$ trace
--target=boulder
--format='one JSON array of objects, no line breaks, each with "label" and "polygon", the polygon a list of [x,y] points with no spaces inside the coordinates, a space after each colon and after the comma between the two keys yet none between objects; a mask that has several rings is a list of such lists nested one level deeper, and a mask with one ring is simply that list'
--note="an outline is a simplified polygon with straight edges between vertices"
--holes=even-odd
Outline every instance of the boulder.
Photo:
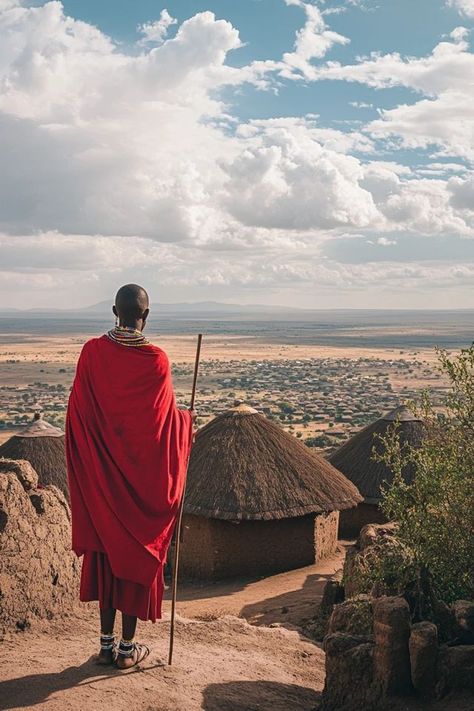
[{"label": "boulder", "polygon": [[409,647],[411,671],[411,677],[414,688],[423,696],[427,697],[431,697],[434,692],[436,680],[436,673],[438,657],[438,640],[437,627],[433,623],[426,621],[412,625],[409,641]]},{"label": "boulder", "polygon": [[436,689],[436,693],[438,697],[442,697],[451,692],[466,691],[474,692],[474,645],[463,645],[448,647],[450,646],[444,645],[439,652],[437,673],[438,681]]},{"label": "boulder", "polygon": [[369,637],[373,636],[373,616],[372,601],[368,595],[360,595],[349,599],[335,606],[329,622],[329,633],[342,632],[351,635],[355,635]]},{"label": "boulder", "polygon": [[331,579],[326,582],[323,592],[323,594],[320,606],[320,612],[324,614],[331,614],[334,607],[334,605],[341,603],[344,599],[344,588],[340,581],[336,579]]},{"label": "boulder", "polygon": [[360,532],[357,541],[356,546],[360,552],[373,545],[382,543],[384,539],[392,537],[396,532],[397,528],[397,524],[393,523],[387,523],[385,524],[368,524],[363,527]]},{"label": "boulder", "polygon": [[71,551],[71,531],[69,506],[62,492],[55,487],[36,488],[37,476],[33,469],[20,461],[1,460],[0,470],[0,630],[15,629],[24,630],[36,619],[49,619],[53,616],[72,610],[78,595],[79,571],[79,561]]},{"label": "boulder", "polygon": [[413,583],[416,578],[416,571],[414,563],[413,552],[395,536],[397,525],[390,524],[369,524],[363,527],[356,544],[347,551],[344,567],[343,577],[346,599],[362,593],[371,594],[372,597],[393,596],[403,593],[408,585]]},{"label": "boulder", "polygon": [[326,653],[326,677],[321,706],[321,710],[353,711],[357,709],[364,709],[364,711],[375,711],[378,707],[373,696],[372,682],[373,672],[373,644],[360,637],[337,632],[327,636],[324,641],[324,649]]},{"label": "boulder", "polygon": [[385,597],[374,600],[374,636],[375,640],[374,661],[374,675],[383,695],[401,695],[408,692],[412,689],[409,647],[410,627],[410,611],[406,600],[400,597]]},{"label": "boulder", "polygon": [[459,600],[453,603],[452,608],[454,615],[454,635],[460,643],[470,645],[474,644],[474,601]]},{"label": "boulder", "polygon": [[328,632],[329,622],[331,616],[335,605],[344,600],[344,588],[339,580],[328,580],[324,587],[322,599],[315,617],[311,619],[305,627],[305,633],[315,640],[322,641]]}]

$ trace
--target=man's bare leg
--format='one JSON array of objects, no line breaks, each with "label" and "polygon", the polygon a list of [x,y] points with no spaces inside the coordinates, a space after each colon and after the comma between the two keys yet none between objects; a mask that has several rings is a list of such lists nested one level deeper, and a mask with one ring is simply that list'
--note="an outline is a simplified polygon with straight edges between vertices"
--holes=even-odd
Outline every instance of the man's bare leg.
[{"label": "man's bare leg", "polygon": [[133,642],[136,631],[137,621],[137,617],[126,615],[122,613],[122,639],[118,650],[117,665],[120,669],[127,669],[133,667],[140,661],[144,659],[148,656],[149,652],[148,648],[143,645],[139,645]]},{"label": "man's bare leg", "polygon": [[126,615],[122,613],[122,639],[128,641],[133,641],[136,632],[137,622],[137,617]]},{"label": "man's bare leg", "polygon": [[114,628],[116,612],[114,608],[100,609],[101,637],[101,649],[97,661],[101,664],[107,665],[113,663],[115,658],[115,649]]}]

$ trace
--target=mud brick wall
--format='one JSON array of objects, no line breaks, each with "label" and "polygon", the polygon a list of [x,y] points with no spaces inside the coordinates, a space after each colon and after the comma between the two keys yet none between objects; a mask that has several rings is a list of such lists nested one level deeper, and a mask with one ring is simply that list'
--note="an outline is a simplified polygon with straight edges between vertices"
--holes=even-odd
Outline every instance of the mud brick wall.
[{"label": "mud brick wall", "polygon": [[206,579],[261,575],[285,571],[309,565],[325,555],[333,553],[337,543],[337,513],[319,517],[312,515],[273,521],[245,521],[238,523],[212,519],[206,519],[191,515],[185,515],[180,567],[183,577]]}]

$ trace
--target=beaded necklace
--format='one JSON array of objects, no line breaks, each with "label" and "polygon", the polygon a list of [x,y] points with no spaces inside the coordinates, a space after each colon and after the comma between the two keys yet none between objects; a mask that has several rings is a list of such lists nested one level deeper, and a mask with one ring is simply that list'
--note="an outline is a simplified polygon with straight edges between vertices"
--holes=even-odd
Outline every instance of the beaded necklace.
[{"label": "beaded necklace", "polygon": [[149,345],[149,341],[144,337],[141,331],[127,327],[117,326],[107,332],[107,337],[118,344],[130,347],[137,347]]}]

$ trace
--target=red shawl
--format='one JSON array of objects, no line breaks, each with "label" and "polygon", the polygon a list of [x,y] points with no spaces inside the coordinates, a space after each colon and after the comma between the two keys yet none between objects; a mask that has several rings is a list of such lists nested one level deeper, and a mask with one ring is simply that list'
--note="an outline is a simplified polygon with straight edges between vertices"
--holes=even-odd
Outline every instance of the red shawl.
[{"label": "red shawl", "polygon": [[86,343],[80,356],[69,401],[66,429],[66,445],[72,516],[72,548],[78,556],[88,551],[98,551],[107,553],[114,576],[147,586],[151,584],[166,556],[182,494],[192,435],[191,412],[176,409],[168,358],[162,350],[150,344],[138,347],[123,346],[103,335]]}]

